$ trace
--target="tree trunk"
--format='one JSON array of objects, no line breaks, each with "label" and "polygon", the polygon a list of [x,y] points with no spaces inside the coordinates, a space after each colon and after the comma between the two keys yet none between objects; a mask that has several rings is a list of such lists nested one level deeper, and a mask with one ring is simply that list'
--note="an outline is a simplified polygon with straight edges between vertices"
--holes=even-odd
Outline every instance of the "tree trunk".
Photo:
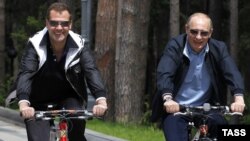
[{"label": "tree trunk", "polygon": [[212,37],[217,39],[222,40],[221,36],[222,30],[223,28],[221,22],[222,24],[222,15],[221,11],[222,5],[222,1],[214,0],[210,0],[209,3],[209,15],[211,18],[213,22],[213,26],[214,30],[212,36]]},{"label": "tree trunk", "polygon": [[[238,43],[238,0],[230,0],[230,5],[229,3],[230,9],[229,7],[230,11],[230,23],[229,21],[230,25],[229,27],[230,35],[230,52],[232,56],[236,63],[237,65],[238,63],[238,51],[237,47]],[[239,121],[239,120],[238,116],[233,116],[235,117],[232,117],[230,122],[233,123],[238,123]],[[228,95],[228,98],[229,96],[228,100],[232,100],[230,93]]]},{"label": "tree trunk", "polygon": [[4,13],[5,6],[4,2],[5,2],[4,0],[0,0],[0,84],[3,83],[4,78],[5,74],[5,11]]},{"label": "tree trunk", "polygon": [[140,1],[126,0],[119,0],[118,7],[117,38],[116,45],[115,80],[115,117],[116,121],[124,123],[129,122],[138,122],[142,116],[143,97],[145,94],[145,84],[146,68],[147,38],[148,18],[149,14],[148,13],[149,1],[147,0]]},{"label": "tree trunk", "polygon": [[114,98],[115,96],[115,83],[114,85],[115,77],[115,54],[116,38],[117,9],[118,8],[117,4],[117,0],[103,0],[98,2],[98,7],[96,19],[96,26],[95,47],[95,54],[97,59],[97,63],[99,68],[101,72],[105,83],[107,87],[108,94],[107,98],[108,106],[107,119],[110,120],[114,120],[114,116],[115,106],[114,104],[116,99]]},{"label": "tree trunk", "polygon": [[230,32],[230,51],[233,58],[236,62],[238,62],[237,59],[238,49],[237,51],[238,39],[238,0],[230,0],[230,27],[229,26]]},{"label": "tree trunk", "polygon": [[180,15],[179,0],[170,0],[170,17],[169,21],[170,35],[169,37],[171,38],[178,35],[180,32],[180,21],[179,19]]}]

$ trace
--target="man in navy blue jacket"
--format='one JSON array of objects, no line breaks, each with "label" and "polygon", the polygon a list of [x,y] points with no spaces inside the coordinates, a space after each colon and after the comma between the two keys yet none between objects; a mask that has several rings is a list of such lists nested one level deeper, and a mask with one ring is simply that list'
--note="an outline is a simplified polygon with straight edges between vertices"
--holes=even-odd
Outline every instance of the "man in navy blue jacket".
[{"label": "man in navy blue jacket", "polygon": [[[243,79],[235,63],[231,57],[224,42],[213,39],[211,37],[213,30],[212,22],[209,16],[203,13],[195,13],[190,16],[185,26],[186,33],[178,36],[169,41],[164,51],[157,68],[157,88],[158,92],[155,96],[153,103],[153,107],[152,120],[155,121],[161,117],[162,117],[163,130],[166,140],[171,141],[183,141],[188,140],[187,127],[189,120],[181,116],[174,116],[172,114],[180,111],[180,105],[199,106],[209,102],[212,105],[227,105],[227,85],[230,89],[234,100],[230,107],[233,112],[243,112],[245,107],[243,95],[244,91],[244,84]],[[216,125],[221,124],[225,124],[226,122],[222,115],[216,114],[212,114],[213,118],[208,120],[209,126],[210,137],[216,137]]]}]

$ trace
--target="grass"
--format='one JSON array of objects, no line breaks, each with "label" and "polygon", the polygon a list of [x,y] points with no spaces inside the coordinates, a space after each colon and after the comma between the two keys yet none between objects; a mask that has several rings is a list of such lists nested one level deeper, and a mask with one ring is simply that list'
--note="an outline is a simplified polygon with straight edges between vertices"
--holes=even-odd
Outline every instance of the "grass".
[{"label": "grass", "polygon": [[95,120],[88,121],[86,126],[89,129],[99,132],[116,137],[131,141],[165,141],[164,136],[162,131],[153,127],[138,125],[128,125],[130,124],[123,125],[125,124],[111,123],[111,122],[94,119]]}]

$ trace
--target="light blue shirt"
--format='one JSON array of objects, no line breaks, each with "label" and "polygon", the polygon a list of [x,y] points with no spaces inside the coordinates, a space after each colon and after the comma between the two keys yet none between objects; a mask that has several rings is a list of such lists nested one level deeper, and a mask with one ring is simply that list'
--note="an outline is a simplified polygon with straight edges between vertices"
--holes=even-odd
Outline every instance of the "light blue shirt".
[{"label": "light blue shirt", "polygon": [[183,52],[184,55],[187,56],[190,61],[190,64],[188,72],[181,87],[177,94],[176,98],[175,96],[175,101],[176,101],[180,104],[190,105],[195,106],[203,105],[204,101],[206,103],[210,96],[207,92],[210,86],[210,77],[207,70],[206,63],[204,62],[206,53],[209,51],[209,47],[207,43],[203,50],[199,53],[197,53],[193,51],[188,43],[186,43]]}]

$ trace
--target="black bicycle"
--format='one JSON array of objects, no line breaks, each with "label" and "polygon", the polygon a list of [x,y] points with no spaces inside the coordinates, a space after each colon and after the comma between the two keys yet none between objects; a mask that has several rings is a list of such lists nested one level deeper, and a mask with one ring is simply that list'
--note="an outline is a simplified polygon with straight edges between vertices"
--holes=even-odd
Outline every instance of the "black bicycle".
[{"label": "black bicycle", "polygon": [[191,117],[191,119],[194,119],[196,117],[200,117],[197,119],[201,120],[201,124],[199,126],[195,126],[193,121],[189,122],[188,125],[188,129],[189,141],[217,141],[217,137],[212,139],[208,137],[209,132],[208,131],[207,119],[210,118],[209,115],[209,111],[213,110],[214,111],[220,113],[225,116],[229,115],[230,116],[235,116],[233,115],[239,116],[243,116],[243,114],[238,112],[231,112],[228,106],[212,106],[208,103],[206,103],[202,106],[193,106],[181,105],[181,112],[174,113],[175,116],[179,115],[183,115]]}]

